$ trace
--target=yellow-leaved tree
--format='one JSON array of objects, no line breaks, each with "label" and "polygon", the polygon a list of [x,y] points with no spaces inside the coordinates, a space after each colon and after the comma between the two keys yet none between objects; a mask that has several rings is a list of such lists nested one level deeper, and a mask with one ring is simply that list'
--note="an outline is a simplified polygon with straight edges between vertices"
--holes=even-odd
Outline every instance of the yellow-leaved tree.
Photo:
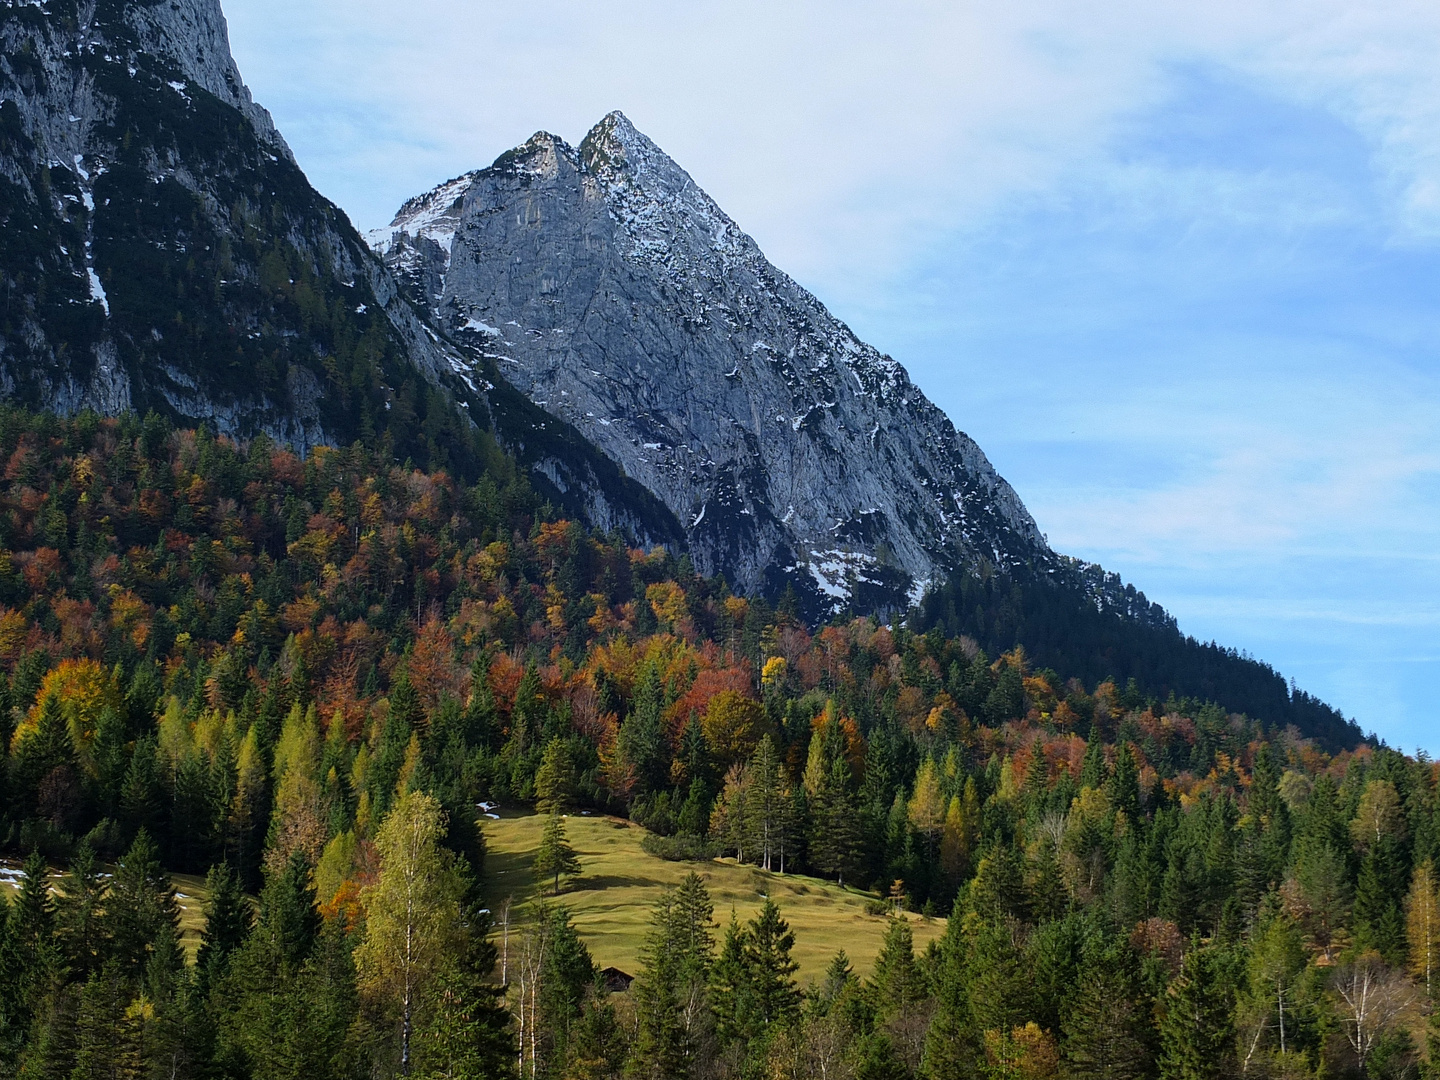
[{"label": "yellow-leaved tree", "polygon": [[1437,882],[1433,864],[1430,860],[1425,860],[1414,871],[1410,891],[1405,902],[1410,968],[1413,975],[1424,980],[1427,997],[1432,995],[1433,980],[1440,957],[1440,897],[1437,893]]},{"label": "yellow-leaved tree", "polygon": [[465,948],[465,930],[462,918],[463,880],[454,865],[452,854],[440,845],[446,833],[444,812],[437,800],[421,791],[402,793],[380,828],[374,843],[381,864],[377,881],[360,893],[366,917],[366,936],[354,954],[360,993],[369,1008],[398,1026],[401,1075],[409,1075],[411,1060],[411,1039],[416,1023],[416,1011],[430,989]]}]

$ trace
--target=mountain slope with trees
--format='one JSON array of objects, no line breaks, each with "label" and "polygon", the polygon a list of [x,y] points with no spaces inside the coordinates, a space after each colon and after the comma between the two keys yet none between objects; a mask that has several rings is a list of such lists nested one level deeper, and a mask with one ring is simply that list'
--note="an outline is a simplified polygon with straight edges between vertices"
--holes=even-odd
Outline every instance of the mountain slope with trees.
[{"label": "mountain slope with trees", "polygon": [[[0,938],[0,1060],[24,1076],[91,1076],[103,1067],[179,1076],[670,1076],[1052,1076],[1411,1075],[1428,1061],[1426,1018],[1434,980],[1438,795],[1433,764],[1363,743],[1333,749],[1269,717],[1050,669],[1014,643],[992,656],[973,638],[854,619],[807,627],[788,605],[738,597],[663,550],[642,551],[557,516],[502,457],[475,485],[397,465],[362,448],[320,449],[304,460],[262,438],[245,445],[159,419],[56,418],[0,409],[0,655],[6,727],[0,833],[9,852],[33,854]],[[870,973],[839,956],[820,985],[797,987],[783,905],[727,925],[694,882],[661,902],[634,987],[606,994],[558,889],[516,935],[499,934],[478,900],[485,861],[479,802],[622,813],[652,831],[657,853],[700,861],[719,853],[774,875],[803,871],[872,890],[874,901],[949,917],[941,942],[921,952],[898,921]],[[198,964],[184,964],[167,868],[208,872],[210,903]],[[52,894],[45,859],[65,868]]]}]

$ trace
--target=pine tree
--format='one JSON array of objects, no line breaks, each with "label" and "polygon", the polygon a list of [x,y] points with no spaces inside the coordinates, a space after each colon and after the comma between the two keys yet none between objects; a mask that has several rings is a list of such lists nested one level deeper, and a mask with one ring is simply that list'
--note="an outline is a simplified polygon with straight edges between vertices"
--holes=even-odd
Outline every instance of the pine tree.
[{"label": "pine tree", "polygon": [[273,954],[286,969],[293,970],[310,958],[322,935],[322,920],[309,866],[300,852],[294,852],[280,872],[271,874],[260,897],[258,930],[266,939]]},{"label": "pine tree", "polygon": [[1159,1072],[1161,1080],[1216,1080],[1233,1075],[1231,1057],[1233,1034],[1232,997],[1224,987],[1217,960],[1212,951],[1201,947],[1198,938],[1192,938],[1180,973],[1172,983],[1160,1031],[1161,1049]]},{"label": "pine tree", "polygon": [[1362,858],[1356,888],[1353,914],[1356,944],[1363,948],[1375,949],[1388,964],[1399,965],[1405,957],[1406,926],[1402,910],[1402,899],[1405,894],[1403,856],[1399,842],[1393,834],[1385,834],[1370,845]]},{"label": "pine tree", "polygon": [[748,939],[745,957],[757,1025],[761,1029],[771,1024],[790,1021],[798,1014],[800,995],[792,978],[799,965],[790,957],[795,938],[774,900],[767,898],[748,928]]},{"label": "pine tree", "polygon": [[702,990],[714,956],[713,917],[713,903],[700,875],[691,870],[676,888],[670,933],[680,960],[681,977],[694,981]]},{"label": "pine tree", "polygon": [[514,1038],[508,1030],[510,1016],[495,1003],[493,990],[482,981],[455,971],[440,974],[427,1010],[427,1018],[416,1041],[416,1076],[421,1080],[467,1080],[509,1076],[514,1067]]},{"label": "pine tree", "polygon": [[27,733],[21,729],[11,764],[16,797],[28,803],[34,812],[58,825],[65,825],[71,809],[68,799],[55,800],[61,791],[73,785],[77,775],[78,759],[71,733],[58,693],[48,693],[40,704],[40,713],[35,727]]},{"label": "pine tree", "polygon": [[754,860],[765,870],[779,869],[783,871],[782,857],[784,833],[788,822],[788,800],[780,760],[769,734],[761,739],[746,772],[750,782],[745,801],[745,829]]},{"label": "pine tree", "polygon": [[371,821],[384,821],[397,794],[397,786],[406,758],[406,752],[417,725],[423,723],[423,711],[418,696],[406,675],[402,674],[391,688],[390,708],[366,773],[366,785],[370,797]]},{"label": "pine tree", "polygon": [[585,995],[594,982],[595,971],[592,957],[576,931],[568,911],[564,907],[554,906],[537,913],[536,923],[544,941],[539,948],[540,960],[537,989],[531,993],[537,1029],[549,1038],[547,1057],[557,1065],[565,1060],[573,1024],[579,1016]]},{"label": "pine tree", "polygon": [[534,873],[539,880],[553,878],[555,895],[560,894],[560,877],[573,878],[581,873],[579,858],[567,841],[563,819],[559,813],[552,813],[547,820],[533,864]]},{"label": "pine tree", "polygon": [[568,743],[557,736],[547,743],[535,779],[536,808],[542,813],[564,813],[574,801],[576,790],[575,770]]},{"label": "pine tree", "polygon": [[1033,1011],[1035,995],[1033,974],[1020,950],[1011,922],[1004,916],[978,917],[971,913],[963,939],[963,962],[966,966],[964,979],[969,995],[969,1016],[979,1030],[1007,1031],[1023,1024]]},{"label": "pine tree", "polygon": [[91,975],[78,996],[75,1020],[73,1080],[140,1080],[149,1071],[144,1037],[147,1021],[154,1021],[154,1004],[145,999],[136,1000],[118,964],[112,963]]},{"label": "pine tree", "polygon": [[120,808],[122,821],[131,835],[144,831],[153,836],[158,835],[162,819],[161,810],[162,789],[160,778],[161,772],[155,736],[149,735],[136,740],[121,788]]},{"label": "pine tree", "polygon": [[1102,789],[1107,777],[1107,770],[1104,753],[1104,742],[1099,723],[1095,722],[1092,726],[1081,768],[1080,783],[1081,788]]},{"label": "pine tree", "polygon": [[809,843],[809,862],[821,873],[834,876],[841,885],[858,873],[863,859],[863,838],[860,819],[848,786],[850,774],[848,762],[837,758],[816,784],[809,801],[811,824]]},{"label": "pine tree", "polygon": [[1105,947],[1094,941],[1084,964],[1063,1022],[1065,1058],[1069,1076],[1077,1080],[1134,1080],[1151,1075],[1151,1054],[1147,1038],[1147,1017],[1136,984],[1135,972],[1121,946]]},{"label": "pine tree", "polygon": [[205,923],[196,960],[197,968],[208,971],[223,965],[232,952],[240,947],[251,928],[252,917],[249,903],[242,894],[238,877],[227,864],[221,863],[210,868],[206,879],[207,898],[205,909]]},{"label": "pine tree", "polygon": [[749,946],[749,932],[739,922],[733,908],[731,918],[727,926],[721,947],[710,973],[709,994],[715,1018],[717,1040],[723,1048],[750,1037],[751,991],[746,956]]},{"label": "pine tree", "polygon": [[[646,663],[639,674],[633,697],[631,713],[621,726],[617,738],[617,751],[625,763],[633,769],[639,794],[662,787],[665,779],[663,716],[664,704],[664,689],[659,669],[655,663]],[[640,608],[649,608],[645,603]]]},{"label": "pine tree", "polygon": [[96,732],[90,750],[96,781],[96,791],[102,815],[114,819],[118,817],[123,786],[130,759],[127,744],[129,740],[128,725],[124,716],[114,707],[105,707],[97,723]]},{"label": "pine tree", "polygon": [[913,935],[909,924],[904,918],[892,916],[889,920],[880,952],[876,959],[870,992],[873,999],[876,1019],[882,1023],[892,1021],[897,1025],[905,1025],[916,1012],[926,996],[922,978],[916,963],[913,947]]},{"label": "pine tree", "polygon": [[59,986],[46,997],[29,1032],[28,1043],[22,1053],[17,1076],[23,1080],[70,1080],[75,1070],[79,988],[72,985]]},{"label": "pine tree", "polygon": [[11,916],[11,904],[6,891],[0,889],[0,1065],[13,1069],[26,1033],[27,1011],[25,999],[24,974],[16,941],[16,933]]},{"label": "pine tree", "polygon": [[957,902],[940,945],[940,963],[936,978],[935,1010],[926,1037],[924,1056],[927,1074],[939,1080],[983,1075],[984,1052],[980,1042],[981,1030],[975,1022],[971,1006],[971,943],[962,906]]},{"label": "pine tree", "polygon": [[637,1034],[627,1072],[630,1077],[670,1080],[687,1076],[689,1071],[684,1025],[680,1013],[680,955],[673,934],[676,922],[676,897],[668,890],[652,909],[651,926],[641,951],[642,967],[632,987],[636,1009]]},{"label": "pine tree", "polygon": [[147,832],[142,829],[127,853],[118,863],[105,906],[105,915],[115,955],[127,977],[138,978],[145,972],[164,930],[169,930],[172,939],[178,939],[180,911],[173,884],[161,866],[158,850]]},{"label": "pine tree", "polygon": [[100,967],[107,951],[104,914],[105,887],[92,848],[82,840],[62,885],[61,895],[56,905],[56,924],[70,978],[82,982]]},{"label": "pine tree", "polygon": [[615,1006],[609,1002],[597,999],[588,1005],[572,1028],[568,1041],[569,1061],[565,1080],[621,1080],[629,1063],[629,1041],[627,1029],[621,1025]]},{"label": "pine tree", "polygon": [[1129,821],[1134,822],[1139,814],[1139,774],[1129,743],[1122,741],[1117,751],[1115,765],[1104,787],[1112,808],[1124,813]]},{"label": "pine tree", "polygon": [[7,979],[3,993],[10,1003],[4,1026],[21,1036],[41,1009],[45,994],[60,971],[61,959],[54,944],[55,910],[49,887],[48,870],[44,859],[37,851],[31,853],[24,865],[19,891],[9,911],[7,941],[8,948]]}]

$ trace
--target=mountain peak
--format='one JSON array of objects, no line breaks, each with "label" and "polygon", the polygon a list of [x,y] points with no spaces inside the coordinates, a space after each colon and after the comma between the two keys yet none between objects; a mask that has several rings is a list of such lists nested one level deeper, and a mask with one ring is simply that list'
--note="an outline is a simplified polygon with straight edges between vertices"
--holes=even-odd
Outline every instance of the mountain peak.
[{"label": "mountain peak", "polygon": [[671,161],[654,142],[637,129],[623,113],[617,110],[609,113],[591,128],[580,144],[581,157],[587,169],[596,170],[607,168],[620,169],[642,167],[658,158]]},{"label": "mountain peak", "polygon": [[384,259],[428,308],[437,326],[467,343],[535,404],[571,424],[667,507],[682,526],[697,570],[723,574],[738,592],[773,592],[793,583],[812,612],[896,610],[959,565],[1045,563],[1054,557],[1019,499],[977,446],[924,397],[897,362],[860,341],[813,297],[767,261],[757,246],[681,167],[619,112],[611,112],[574,149],[544,131],[465,179],[463,195],[446,186],[416,202],[392,224]]}]

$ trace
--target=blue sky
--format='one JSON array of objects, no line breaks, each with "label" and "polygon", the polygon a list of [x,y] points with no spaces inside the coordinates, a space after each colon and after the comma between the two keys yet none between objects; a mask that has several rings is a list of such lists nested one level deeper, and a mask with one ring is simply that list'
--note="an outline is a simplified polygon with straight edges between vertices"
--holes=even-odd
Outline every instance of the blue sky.
[{"label": "blue sky", "polygon": [[520,7],[438,0],[228,0],[236,58],[258,100],[269,108],[313,181],[364,229],[384,224],[403,199],[493,158],[541,127],[576,141],[604,112],[620,107],[693,175],[768,252],[865,338],[895,356],[1012,481],[1056,549],[1102,562],[1173,611],[1186,631],[1261,656],[1395,745],[1440,753],[1440,728],[1429,721],[1440,659],[1440,71],[1440,7],[1417,3],[1128,3],[1011,3],[996,11],[949,3],[730,3],[712,6],[621,0],[603,6],[541,0]]}]

